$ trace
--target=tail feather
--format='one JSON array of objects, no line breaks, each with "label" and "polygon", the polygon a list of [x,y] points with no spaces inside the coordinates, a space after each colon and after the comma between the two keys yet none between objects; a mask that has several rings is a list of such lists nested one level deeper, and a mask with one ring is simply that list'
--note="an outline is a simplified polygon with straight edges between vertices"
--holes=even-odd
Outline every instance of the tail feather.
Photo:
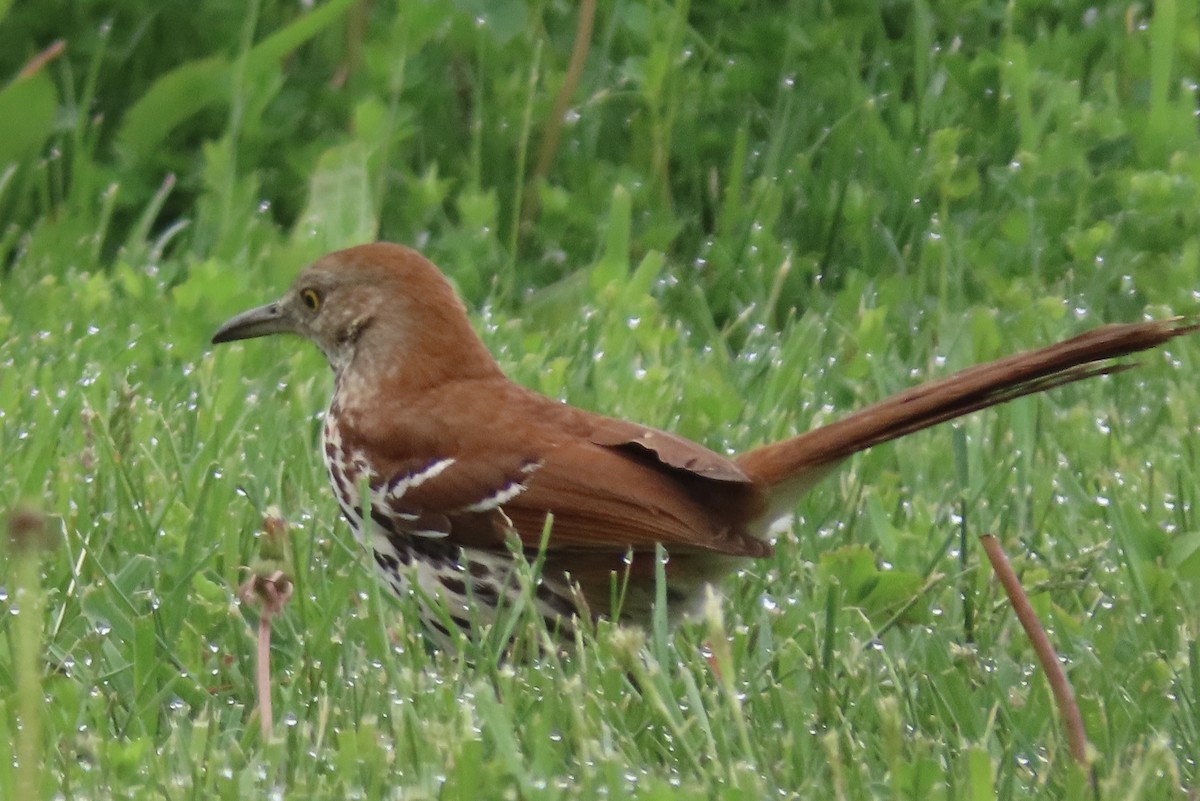
[{"label": "tail feather", "polygon": [[1053,345],[1010,356],[908,389],[835,422],[781,442],[765,445],[738,456],[735,463],[752,479],[767,486],[773,494],[792,500],[846,457],[868,448],[994,405],[1084,379],[1122,371],[1134,365],[1112,360],[1152,348],[1200,328],[1200,320],[1178,318],[1170,320],[1104,326]]}]

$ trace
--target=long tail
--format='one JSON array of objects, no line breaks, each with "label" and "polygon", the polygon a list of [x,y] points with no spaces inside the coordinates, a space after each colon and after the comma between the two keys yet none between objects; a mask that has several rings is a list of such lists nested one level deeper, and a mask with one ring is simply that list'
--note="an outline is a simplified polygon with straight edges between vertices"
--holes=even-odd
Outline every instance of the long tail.
[{"label": "long tail", "polygon": [[846,457],[870,447],[997,404],[1098,375],[1112,374],[1134,365],[1112,361],[1126,355],[1154,348],[1176,337],[1200,329],[1200,320],[1178,318],[1170,320],[1104,326],[1053,345],[1010,356],[914,387],[865,408],[835,422],[781,442],[765,445],[740,455],[735,462],[749,477],[768,486],[781,502],[790,502]]}]

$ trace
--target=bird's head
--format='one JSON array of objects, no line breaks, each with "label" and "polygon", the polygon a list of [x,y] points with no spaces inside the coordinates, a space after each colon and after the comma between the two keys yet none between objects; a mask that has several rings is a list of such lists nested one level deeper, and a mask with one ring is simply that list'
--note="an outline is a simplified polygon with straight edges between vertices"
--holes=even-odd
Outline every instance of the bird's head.
[{"label": "bird's head", "polygon": [[304,269],[281,299],[234,316],[218,328],[211,341],[215,344],[281,333],[299,334],[318,345],[339,377],[358,366],[378,372],[403,370],[423,377],[421,383],[427,383],[438,366],[451,366],[457,373],[470,374],[475,370],[495,370],[495,364],[471,327],[462,304],[439,269],[417,252],[396,244],[376,243],[350,248],[324,256]]}]

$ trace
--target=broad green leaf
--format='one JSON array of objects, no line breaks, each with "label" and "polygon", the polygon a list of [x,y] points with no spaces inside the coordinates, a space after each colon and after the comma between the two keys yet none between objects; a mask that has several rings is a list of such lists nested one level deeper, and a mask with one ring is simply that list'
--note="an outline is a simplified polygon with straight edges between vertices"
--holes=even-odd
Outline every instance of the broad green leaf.
[{"label": "broad green leaf", "polygon": [[[880,570],[870,549],[860,545],[851,545],[823,554],[820,561],[820,569],[823,575],[837,579],[844,589],[842,597],[846,604],[858,607],[878,623],[896,613],[919,593],[923,582],[919,575],[905,570]],[[919,615],[918,611],[906,613],[908,617]]]},{"label": "broad green leaf", "polygon": [[159,78],[150,88],[126,113],[117,136],[117,149],[128,160],[137,161],[157,147],[175,127],[203,108],[227,99],[229,91],[229,64],[223,57],[214,56],[184,64]]},{"label": "broad green leaf", "polygon": [[115,641],[123,643],[131,642],[135,635],[135,619],[139,610],[134,608],[136,593],[149,587],[156,565],[155,559],[144,555],[136,554],[131,556],[122,569],[112,577],[112,585],[117,592],[111,592],[104,588],[90,587],[85,589],[82,596],[82,608],[86,616],[95,624],[107,624],[111,629],[112,637]]},{"label": "broad green leaf", "polygon": [[527,5],[523,0],[459,0],[453,4],[459,12],[469,15],[477,27],[491,32],[492,36],[501,44],[507,43],[526,30],[528,16]]},{"label": "broad green leaf", "polygon": [[658,251],[650,251],[643,258],[641,262],[634,271],[625,288],[626,298],[631,302],[636,302],[641,299],[649,296],[656,280],[658,279],[663,269],[665,261],[663,254]]},{"label": "broad green leaf", "polygon": [[358,142],[331,148],[322,154],[310,182],[308,202],[293,232],[293,241],[307,250],[311,247],[314,255],[376,240],[378,221],[372,198],[367,161],[367,148]]},{"label": "broad green leaf", "polygon": [[1175,570],[1180,579],[1191,581],[1200,580],[1200,532],[1192,532],[1179,535],[1171,539],[1168,562]]},{"label": "broad green leaf", "polygon": [[50,77],[42,70],[31,75],[18,78],[0,91],[0,166],[24,160],[37,151],[50,135],[54,114],[58,101],[56,89]]},{"label": "broad green leaf", "polygon": [[252,74],[257,72],[269,63],[278,61],[289,55],[297,48],[338,20],[353,4],[355,0],[330,0],[306,15],[297,19],[287,26],[266,38],[252,48],[247,57],[248,71]]},{"label": "broad green leaf", "polygon": [[590,283],[593,292],[600,293],[611,287],[618,287],[626,281],[629,273],[629,254],[632,208],[632,201],[629,191],[618,184],[613,190],[611,207],[605,241],[604,253],[591,271]]},{"label": "broad green leaf", "polygon": [[[126,159],[136,161],[154,150],[174,128],[202,109],[211,105],[228,102],[234,85],[234,65],[225,56],[212,56],[186,63],[160,77],[150,88],[126,113],[116,137],[118,149]],[[338,19],[351,4],[353,0],[332,0],[298,19],[253,47],[245,57],[245,77],[250,79],[284,57]]]},{"label": "broad green leaf", "polygon": [[990,800],[996,798],[995,783],[995,767],[986,749],[978,745],[973,745],[966,751],[967,784],[968,798],[980,801]]}]

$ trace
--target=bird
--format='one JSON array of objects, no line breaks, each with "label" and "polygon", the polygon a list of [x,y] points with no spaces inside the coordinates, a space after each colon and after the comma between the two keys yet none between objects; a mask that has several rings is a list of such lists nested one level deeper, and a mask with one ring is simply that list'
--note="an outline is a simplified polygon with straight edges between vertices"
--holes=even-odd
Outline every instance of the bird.
[{"label": "bird", "polygon": [[581,622],[608,618],[620,624],[645,625],[660,598],[672,622],[696,614],[718,582],[741,565],[773,554],[772,525],[791,513],[800,497],[856,452],[1006,401],[1129,367],[1120,357],[1159,346],[1200,326],[1188,318],[1105,325],[1043,348],[1012,355],[909,388],[824,426],[728,457],[672,433],[568,405],[510,381],[471,324],[466,307],[441,271],[420,253],[403,245],[376,242],[333,252],[305,267],[280,299],[229,318],[212,336],[213,344],[287,333],[307,338],[322,351],[334,373],[332,399],[323,421],[321,454],[340,510],[393,592],[416,595],[424,628],[437,644],[450,648],[460,637],[496,620],[497,610],[518,598],[517,559],[541,559],[541,573],[531,597],[548,630],[572,642]]}]

